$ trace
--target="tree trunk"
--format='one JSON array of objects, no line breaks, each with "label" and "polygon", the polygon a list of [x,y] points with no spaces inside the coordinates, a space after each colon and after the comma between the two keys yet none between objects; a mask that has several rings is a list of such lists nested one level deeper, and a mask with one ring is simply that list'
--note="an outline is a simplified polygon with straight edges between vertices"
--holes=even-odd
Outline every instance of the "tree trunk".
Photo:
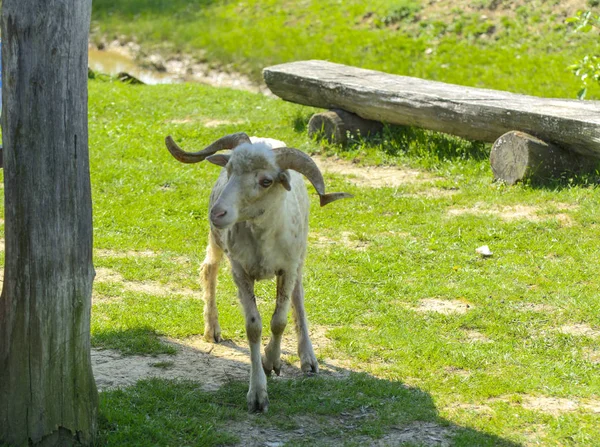
[{"label": "tree trunk", "polygon": [[4,285],[0,299],[0,444],[17,445],[65,445],[90,444],[96,434],[97,392],[91,367],[90,338],[91,291],[94,272],[92,261],[92,220],[88,146],[87,109],[87,48],[92,0],[2,0],[2,74],[4,86],[2,116],[5,194],[5,247],[6,252]]},{"label": "tree trunk", "polygon": [[491,166],[495,180],[501,180],[510,185],[529,179],[542,181],[555,178],[564,173],[577,173],[592,172],[598,164],[598,159],[585,157],[576,153],[567,151],[522,132],[512,131],[503,135],[494,143],[490,155]]}]

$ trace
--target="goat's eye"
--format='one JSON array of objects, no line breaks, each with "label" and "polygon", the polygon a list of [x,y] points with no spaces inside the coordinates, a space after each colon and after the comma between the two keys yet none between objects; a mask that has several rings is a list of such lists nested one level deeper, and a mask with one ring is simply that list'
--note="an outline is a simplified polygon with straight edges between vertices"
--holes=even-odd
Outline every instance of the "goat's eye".
[{"label": "goat's eye", "polygon": [[263,188],[267,188],[271,186],[273,182],[272,180],[268,178],[264,178],[259,181],[259,183]]}]

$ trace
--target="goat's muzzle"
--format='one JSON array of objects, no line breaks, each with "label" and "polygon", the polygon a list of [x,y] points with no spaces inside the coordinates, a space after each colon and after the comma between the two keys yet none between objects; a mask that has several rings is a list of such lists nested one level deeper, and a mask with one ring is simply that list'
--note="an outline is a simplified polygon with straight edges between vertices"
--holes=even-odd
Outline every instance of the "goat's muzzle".
[{"label": "goat's muzzle", "polygon": [[223,229],[228,227],[235,223],[237,219],[237,214],[234,210],[219,206],[220,205],[216,204],[211,208],[209,216],[211,224],[215,227],[219,229]]}]

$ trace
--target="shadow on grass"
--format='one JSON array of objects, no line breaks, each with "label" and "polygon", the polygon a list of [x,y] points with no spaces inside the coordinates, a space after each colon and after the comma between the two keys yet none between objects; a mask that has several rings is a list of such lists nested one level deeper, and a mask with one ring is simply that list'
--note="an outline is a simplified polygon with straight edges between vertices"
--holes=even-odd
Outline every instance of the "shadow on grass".
[{"label": "shadow on grass", "polygon": [[525,182],[525,185],[535,189],[539,189],[553,191],[567,190],[573,188],[596,188],[600,186],[600,164],[593,172],[581,173],[572,173],[567,172],[562,174],[556,178],[547,178],[531,179]]},{"label": "shadow on grass", "polygon": [[186,15],[191,12],[197,11],[206,7],[214,3],[214,0],[94,0],[92,6],[92,18],[96,20],[105,17],[113,15],[129,18],[133,18],[138,14],[159,16],[168,15],[175,17],[178,15]]},{"label": "shadow on grass", "polygon": [[[215,346],[198,340],[187,343],[166,342],[179,350],[177,356],[164,356],[169,362],[161,362],[162,357],[125,357],[128,367],[134,369],[136,362],[145,361],[165,365],[130,387],[102,392],[100,398],[99,436],[96,445],[125,445],[132,446],[155,445],[191,445],[202,446],[225,445],[264,446],[270,443],[313,446],[354,445],[406,445],[519,446],[513,442],[457,424],[440,417],[431,396],[422,390],[398,382],[385,380],[332,365],[326,360],[320,362],[323,370],[319,376],[305,377],[295,365],[283,364],[282,376],[269,379],[270,412],[263,415],[249,415],[246,410],[246,396],[249,370],[247,347],[228,341]],[[114,370],[115,375],[121,374],[123,370]]]},{"label": "shadow on grass", "polygon": [[382,133],[355,143],[377,146],[386,154],[392,156],[402,155],[414,158],[436,161],[471,160],[481,161],[489,158],[490,145],[485,143],[468,141],[456,136],[414,127],[390,125],[385,125]]},{"label": "shadow on grass", "polygon": [[[488,160],[490,152],[491,145],[483,142],[473,142],[451,135],[410,126],[402,126],[385,124],[383,130],[379,133],[368,137],[350,138],[342,150],[350,152],[362,149],[376,149],[391,157],[407,157],[420,160],[429,165],[434,165],[440,162],[466,161],[470,160],[477,161]],[[295,131],[302,133],[306,131],[310,116],[297,116],[293,124]]]}]

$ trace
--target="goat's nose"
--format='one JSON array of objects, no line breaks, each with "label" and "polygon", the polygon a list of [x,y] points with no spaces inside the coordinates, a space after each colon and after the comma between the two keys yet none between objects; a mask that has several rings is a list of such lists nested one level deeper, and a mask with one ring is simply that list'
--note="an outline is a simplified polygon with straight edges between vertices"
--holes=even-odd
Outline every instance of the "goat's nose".
[{"label": "goat's nose", "polygon": [[212,209],[210,214],[212,220],[216,220],[223,219],[227,214],[227,210],[219,207],[218,208],[214,208]]}]

